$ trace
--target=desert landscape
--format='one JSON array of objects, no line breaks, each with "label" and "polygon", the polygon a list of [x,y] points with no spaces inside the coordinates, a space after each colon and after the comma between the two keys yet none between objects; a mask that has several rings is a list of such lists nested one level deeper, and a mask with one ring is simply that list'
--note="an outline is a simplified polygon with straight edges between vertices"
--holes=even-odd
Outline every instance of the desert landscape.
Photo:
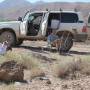
[{"label": "desert landscape", "polygon": [[0,56],[0,63],[2,64],[3,62],[8,61],[14,60],[18,62],[18,63],[22,63],[26,68],[24,70],[24,82],[20,82],[16,81],[17,82],[11,82],[7,84],[2,82],[0,82],[0,90],[36,90],[89,90],[90,88],[90,46],[89,42],[83,43],[74,43],[74,45],[71,50],[67,54],[61,55],[53,48],[52,50],[48,50],[46,46],[47,46],[47,43],[42,41],[25,41],[22,45],[18,47],[14,47],[12,51],[6,52],[8,53],[4,56]]},{"label": "desert landscape", "polygon": [[[11,47],[12,50],[8,51],[3,55],[0,55],[0,90],[90,90],[90,37],[88,41],[88,39],[84,42],[74,42],[72,47],[69,52],[61,54],[53,47],[54,48],[48,48],[47,46],[47,42],[45,41],[25,41],[19,46]],[[4,21],[8,21],[17,20],[19,16],[23,17],[27,11],[36,11],[40,10],[40,11],[48,9],[49,10],[54,10],[54,11],[62,9],[63,10],[68,10],[70,11],[76,9],[82,12],[85,20],[86,21],[88,20],[88,16],[90,11],[90,2],[45,2],[41,0],[37,2],[33,3],[30,2],[26,0],[4,0],[4,1],[0,3],[0,22]]]}]

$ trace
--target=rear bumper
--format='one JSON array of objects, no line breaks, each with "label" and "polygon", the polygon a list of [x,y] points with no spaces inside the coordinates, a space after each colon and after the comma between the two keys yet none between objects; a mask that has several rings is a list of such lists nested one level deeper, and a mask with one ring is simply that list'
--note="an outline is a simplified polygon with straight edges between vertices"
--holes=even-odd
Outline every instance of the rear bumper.
[{"label": "rear bumper", "polygon": [[74,41],[79,42],[83,42],[87,40],[88,35],[86,34],[78,34],[74,36]]}]

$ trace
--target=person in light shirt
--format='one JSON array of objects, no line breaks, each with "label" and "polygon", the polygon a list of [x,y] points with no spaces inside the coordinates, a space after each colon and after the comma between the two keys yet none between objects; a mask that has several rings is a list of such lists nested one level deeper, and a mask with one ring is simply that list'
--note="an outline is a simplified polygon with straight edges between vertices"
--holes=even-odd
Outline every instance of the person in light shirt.
[{"label": "person in light shirt", "polygon": [[56,35],[56,31],[54,30],[52,30],[52,33],[48,36],[47,40],[48,44],[48,46],[51,50],[52,46],[56,47],[57,51],[59,51],[60,55],[61,54],[65,53],[63,46],[62,46],[64,42],[63,42],[61,38],[60,38]]},{"label": "person in light shirt", "polygon": [[8,50],[9,50],[13,50],[11,48],[9,49],[8,44],[8,42],[6,41],[2,43],[0,43],[0,55],[5,55]]},{"label": "person in light shirt", "polygon": [[51,46],[54,41],[60,38],[56,35],[56,31],[54,29],[51,34],[48,36],[47,41],[49,46]]}]

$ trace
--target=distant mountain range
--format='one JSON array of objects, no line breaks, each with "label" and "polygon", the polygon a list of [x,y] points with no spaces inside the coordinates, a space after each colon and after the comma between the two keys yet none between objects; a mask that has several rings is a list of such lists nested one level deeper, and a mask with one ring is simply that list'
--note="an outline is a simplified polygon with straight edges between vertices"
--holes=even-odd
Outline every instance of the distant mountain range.
[{"label": "distant mountain range", "polygon": [[19,16],[23,16],[25,13],[26,12],[32,10],[30,11],[41,10],[46,10],[47,7],[49,10],[60,10],[61,7],[63,10],[75,10],[73,9],[77,8],[77,10],[82,11],[83,14],[85,18],[86,18],[88,14],[90,11],[90,3],[84,3],[80,2],[76,3],[78,2],[74,3],[62,2],[56,2],[48,3],[40,1],[39,1],[35,3],[31,3],[25,0],[6,0],[1,3],[0,4],[0,18],[8,19],[13,20],[17,19]]},{"label": "distant mountain range", "polygon": [[31,3],[25,0],[6,0],[1,3],[0,4],[0,8],[3,9],[9,8],[20,7],[31,5],[29,4]]}]

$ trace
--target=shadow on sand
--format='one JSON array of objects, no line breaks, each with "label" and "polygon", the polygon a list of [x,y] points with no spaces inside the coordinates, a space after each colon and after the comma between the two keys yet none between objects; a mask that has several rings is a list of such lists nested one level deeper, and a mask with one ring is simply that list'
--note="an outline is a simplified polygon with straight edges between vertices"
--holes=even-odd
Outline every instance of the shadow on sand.
[{"label": "shadow on sand", "polygon": [[[46,53],[46,52],[44,52],[44,51],[49,51],[53,53],[59,52],[55,48],[52,48],[52,49],[48,48],[48,47],[19,46],[14,48],[24,48],[25,49],[31,50],[31,51],[38,52],[38,53]],[[68,52],[68,54],[62,54],[62,55],[69,55],[72,56],[72,54],[76,54],[76,55],[90,55],[90,52],[86,52],[86,51],[75,51],[75,50],[72,50]],[[43,52],[42,51],[43,51]]]}]

